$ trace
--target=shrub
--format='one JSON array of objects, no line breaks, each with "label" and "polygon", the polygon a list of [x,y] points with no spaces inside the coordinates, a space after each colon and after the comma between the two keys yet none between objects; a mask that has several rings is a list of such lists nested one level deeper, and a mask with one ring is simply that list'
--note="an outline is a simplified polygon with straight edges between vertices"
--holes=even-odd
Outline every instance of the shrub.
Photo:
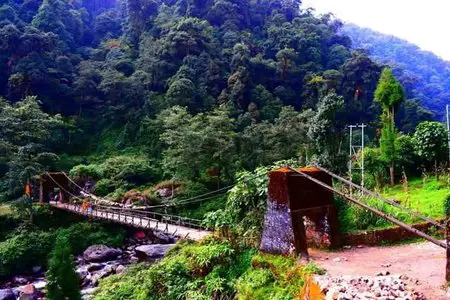
[{"label": "shrub", "polygon": [[44,267],[47,263],[48,254],[51,250],[55,236],[55,233],[43,232],[40,231],[34,232],[25,231],[17,234],[11,238],[4,241],[0,242],[0,278],[4,278],[19,273],[30,273],[33,266],[39,265]]},{"label": "shrub", "polygon": [[[347,223],[343,227],[348,230],[364,230],[369,229],[375,227],[382,226],[390,224],[388,221],[361,207],[356,205],[348,205],[344,211],[345,215],[342,217],[344,218],[341,222]],[[380,211],[386,211],[387,207],[385,203],[379,200],[370,198],[360,199],[366,204]]]},{"label": "shrub", "polygon": [[61,232],[56,239],[54,250],[52,252],[48,271],[46,275],[48,281],[47,292],[47,298],[50,300],[58,300],[62,299],[71,300],[76,300],[81,299],[81,296],[78,284],[78,277],[74,269],[74,258],[72,254],[71,244],[69,238]]},{"label": "shrub", "polygon": [[156,169],[152,168],[150,160],[144,157],[134,156],[118,156],[107,159],[102,165],[104,169],[104,174],[105,178],[110,178],[116,180],[124,180],[137,185],[147,183],[153,180],[156,176]]},{"label": "shrub", "polygon": [[105,179],[100,179],[95,185],[95,189],[94,191],[97,196],[105,196],[114,191],[117,185],[117,183],[110,179],[104,178]]},{"label": "shrub", "polygon": [[103,244],[109,246],[116,247],[121,246],[125,237],[125,230],[121,228],[117,227],[109,227],[103,226],[97,223],[84,222],[75,224],[65,229],[60,230],[60,234],[66,236],[70,242],[72,246],[73,254],[78,254],[91,245],[96,244]]},{"label": "shrub", "polygon": [[450,217],[450,194],[446,196],[444,200],[444,210],[445,216]]},{"label": "shrub", "polygon": [[[32,267],[37,265],[45,267],[48,261],[48,255],[52,250],[55,239],[58,234],[62,234],[71,242],[73,254],[75,255],[80,253],[89,246],[95,244],[103,244],[115,247],[122,245],[125,235],[125,231],[114,226],[109,227],[96,223],[84,222],[82,223],[76,223],[67,228],[46,231],[36,230],[37,224],[28,229],[23,229],[10,238],[0,242],[0,278],[4,278],[17,273],[22,273],[27,274],[31,271]],[[56,225],[59,222],[53,221]]]},{"label": "shrub", "polygon": [[230,243],[213,237],[209,237],[199,243],[180,241],[166,256],[162,261],[149,267],[143,265],[132,268],[123,274],[111,276],[101,281],[98,292],[94,297],[95,300],[160,299],[292,299],[300,293],[306,277],[313,273],[324,273],[314,265],[299,266],[295,258],[269,255],[256,255],[257,250],[237,247],[232,247]]},{"label": "shrub", "polygon": [[87,180],[88,178],[92,178],[96,180],[103,178],[104,174],[104,171],[101,165],[93,164],[89,164],[91,165],[78,165],[72,168],[69,173],[70,177],[75,178],[73,179],[77,181],[80,180]]}]

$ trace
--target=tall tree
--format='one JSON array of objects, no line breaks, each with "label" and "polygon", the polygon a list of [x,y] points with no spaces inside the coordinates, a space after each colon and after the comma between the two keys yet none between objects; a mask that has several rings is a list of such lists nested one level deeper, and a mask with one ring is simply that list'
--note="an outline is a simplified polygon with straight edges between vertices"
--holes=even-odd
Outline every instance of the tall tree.
[{"label": "tall tree", "polygon": [[396,155],[395,150],[395,142],[397,134],[397,130],[395,124],[395,113],[399,105],[404,99],[404,92],[402,86],[395,78],[389,68],[385,68],[382,73],[376,90],[375,91],[375,97],[374,101],[381,104],[383,110],[381,119],[383,128],[381,132],[380,145],[383,158],[389,163],[390,183],[393,187],[395,183],[394,165]]},{"label": "tall tree", "polygon": [[438,170],[439,162],[447,158],[448,151],[447,146],[447,132],[443,124],[436,122],[432,122],[426,121],[421,123],[417,126],[416,131],[414,135],[414,141],[417,153],[426,163],[434,163],[434,167],[436,174],[437,178],[439,174]]},{"label": "tall tree", "polygon": [[56,240],[54,249],[51,256],[49,267],[47,274],[48,286],[47,288],[48,292],[47,296],[49,300],[59,300],[63,299],[70,300],[80,300],[81,296],[78,284],[78,278],[74,268],[74,259],[69,239],[66,235],[60,233]]},{"label": "tall tree", "polygon": [[314,153],[314,158],[321,166],[337,169],[341,166],[339,159],[339,146],[340,142],[338,137],[336,136],[338,129],[334,121],[336,114],[343,106],[344,102],[342,97],[337,95],[333,89],[329,93],[319,100],[317,107],[316,114],[311,118],[308,135],[313,145]]},{"label": "tall tree", "polygon": [[62,124],[59,116],[53,117],[43,112],[40,108],[39,103],[36,97],[27,97],[26,99],[13,105],[0,98],[0,138],[1,144],[0,148],[3,153],[8,154],[8,160],[6,176],[6,182],[8,183],[10,195],[17,195],[28,180],[46,169],[46,168],[57,160],[57,155],[46,152],[46,142],[50,137],[52,129]]}]

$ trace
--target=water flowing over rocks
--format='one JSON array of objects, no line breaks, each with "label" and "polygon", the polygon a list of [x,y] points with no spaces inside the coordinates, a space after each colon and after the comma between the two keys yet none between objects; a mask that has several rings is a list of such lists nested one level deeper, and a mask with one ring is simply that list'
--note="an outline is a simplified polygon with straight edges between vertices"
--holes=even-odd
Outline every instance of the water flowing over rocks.
[{"label": "water flowing over rocks", "polygon": [[321,276],[316,276],[315,280],[320,287],[327,300],[377,299],[382,300],[424,300],[426,299],[424,295],[413,288],[415,282],[404,276],[363,276],[359,277],[355,276],[347,276],[333,277],[326,275]]},{"label": "water flowing over rocks", "polygon": [[1,289],[0,292],[0,300],[15,300],[16,298],[16,296],[12,289]]}]

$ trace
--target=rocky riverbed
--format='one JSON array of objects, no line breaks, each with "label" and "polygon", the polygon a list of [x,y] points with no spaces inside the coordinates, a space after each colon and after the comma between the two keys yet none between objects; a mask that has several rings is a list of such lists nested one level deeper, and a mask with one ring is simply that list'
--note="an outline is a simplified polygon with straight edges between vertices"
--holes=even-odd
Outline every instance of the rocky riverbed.
[{"label": "rocky riverbed", "polygon": [[[168,250],[175,244],[176,238],[168,234],[157,232],[150,234],[146,234],[143,232],[136,232],[133,236],[127,239],[123,247],[119,248],[113,248],[102,245],[93,245],[86,249],[83,254],[76,257],[76,272],[80,279],[81,292],[84,299],[89,299],[95,291],[98,285],[100,279],[104,278],[111,275],[122,273],[129,265],[145,261],[153,262],[163,257]],[[47,284],[45,278],[45,270],[41,267],[35,266],[32,271],[33,275],[23,276],[15,276],[9,280],[0,284],[0,300],[33,300],[44,299],[45,288]]]}]

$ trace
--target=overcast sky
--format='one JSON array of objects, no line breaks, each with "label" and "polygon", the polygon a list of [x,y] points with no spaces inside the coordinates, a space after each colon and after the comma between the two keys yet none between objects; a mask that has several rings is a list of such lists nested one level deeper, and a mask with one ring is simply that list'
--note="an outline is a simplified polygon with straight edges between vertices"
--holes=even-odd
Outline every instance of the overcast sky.
[{"label": "overcast sky", "polygon": [[431,51],[445,59],[450,61],[450,0],[339,0],[303,0],[303,7],[314,7],[318,13],[333,12],[337,17],[346,22],[354,23],[360,26],[367,27],[380,32],[393,35],[409,41],[417,45],[423,49]]}]

